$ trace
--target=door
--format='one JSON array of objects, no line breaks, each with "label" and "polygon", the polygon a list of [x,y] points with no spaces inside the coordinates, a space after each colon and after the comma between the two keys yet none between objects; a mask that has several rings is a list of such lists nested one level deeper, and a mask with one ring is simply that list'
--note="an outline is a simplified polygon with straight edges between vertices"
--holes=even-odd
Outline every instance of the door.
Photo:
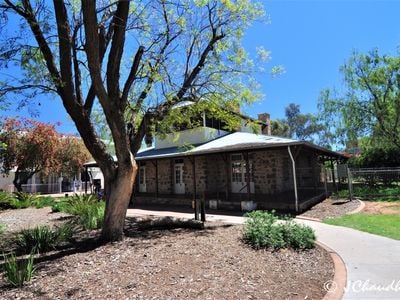
[{"label": "door", "polygon": [[145,166],[141,166],[139,169],[139,192],[144,193],[146,192],[146,168]]},{"label": "door", "polygon": [[177,194],[184,194],[185,192],[185,185],[183,181],[183,164],[175,164],[174,167],[174,193]]},{"label": "door", "polygon": [[[231,154],[231,189],[232,193],[247,193],[247,177],[246,162],[241,154]],[[253,164],[250,160],[249,163],[250,186],[250,192],[254,194],[254,183],[252,173],[253,175]]]}]

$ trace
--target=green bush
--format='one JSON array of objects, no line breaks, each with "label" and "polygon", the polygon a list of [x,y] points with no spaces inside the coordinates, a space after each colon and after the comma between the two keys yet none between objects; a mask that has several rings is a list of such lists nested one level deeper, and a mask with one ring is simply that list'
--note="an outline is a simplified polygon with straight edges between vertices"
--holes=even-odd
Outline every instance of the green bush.
[{"label": "green bush", "polygon": [[49,196],[47,197],[38,197],[32,201],[33,206],[34,206],[39,209],[45,207],[51,207],[56,203],[54,198]]},{"label": "green bush", "polygon": [[16,209],[20,209],[27,208],[33,206],[38,197],[38,194],[33,194],[22,192],[17,192],[13,197],[9,199],[9,208]]},{"label": "green bush", "polygon": [[303,225],[300,225],[291,220],[277,222],[279,217],[275,216],[274,212],[270,213],[262,211],[254,211],[246,214],[246,218],[244,226],[243,237],[244,241],[256,248],[267,248],[278,249],[288,247],[295,249],[306,249],[314,247],[315,235],[311,228]]},{"label": "green bush", "polygon": [[0,209],[3,209],[12,208],[12,205],[15,200],[16,200],[13,194],[6,192],[0,192]]},{"label": "green bush", "polygon": [[25,229],[19,232],[16,237],[15,241],[18,249],[24,253],[31,253],[29,252],[42,253],[54,249],[60,244],[65,241],[71,239],[73,234],[73,230],[72,225],[66,223],[58,227],[52,228],[48,226],[37,226],[31,229]]},{"label": "green bush", "polygon": [[38,198],[40,197],[39,194],[35,193],[28,193],[21,191],[16,193],[16,196],[18,200],[25,203],[30,203],[28,204],[33,205]]},{"label": "green bush", "polygon": [[19,209],[31,207],[42,208],[47,206],[51,206],[55,203],[55,199],[51,197],[43,197],[33,193],[17,192],[19,193],[14,194],[6,192],[0,192],[0,209],[3,208]]},{"label": "green bush", "polygon": [[0,236],[5,232],[6,226],[5,225],[0,223]]},{"label": "green bush", "polygon": [[64,200],[60,200],[62,201],[54,202],[51,206],[52,212],[66,212],[66,207],[68,206],[68,202]]},{"label": "green bush", "polygon": [[4,263],[3,267],[4,271],[4,275],[6,282],[15,287],[21,287],[26,281],[30,281],[35,270],[34,265],[33,258],[33,254],[31,253],[28,258],[18,261],[14,253],[10,253],[12,254],[4,255],[3,253]]},{"label": "green bush", "polygon": [[[372,199],[376,201],[400,201],[400,186],[396,186],[386,187],[377,185],[379,186],[355,186],[353,191],[353,195],[360,198],[365,199]],[[332,194],[337,197],[345,199],[349,198],[349,193],[348,189],[344,189]]]},{"label": "green bush", "polygon": [[96,229],[100,228],[103,224],[105,207],[105,202],[100,200],[96,196],[89,194],[91,195],[74,195],[63,208],[65,212],[73,215],[78,216],[78,223],[84,230]]},{"label": "green bush", "polygon": [[281,227],[280,230],[286,245],[294,249],[306,249],[313,248],[316,238],[315,234],[312,228],[301,224],[296,223],[293,221],[289,221],[278,225]]}]

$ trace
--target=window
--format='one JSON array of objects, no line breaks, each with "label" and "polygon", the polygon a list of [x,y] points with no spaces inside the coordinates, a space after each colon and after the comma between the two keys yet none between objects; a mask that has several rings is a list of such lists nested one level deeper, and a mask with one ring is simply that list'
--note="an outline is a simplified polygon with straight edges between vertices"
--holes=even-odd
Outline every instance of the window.
[{"label": "window", "polygon": [[146,180],[145,175],[145,167],[143,166],[139,168],[139,183],[140,185],[144,185]]},{"label": "window", "polygon": [[232,182],[242,182],[242,171],[241,162],[232,162]]},{"label": "window", "polygon": [[[242,154],[232,154],[231,156],[232,176],[232,182],[236,182],[239,183],[243,182],[246,183],[247,181],[247,177],[246,162],[243,157]],[[250,182],[253,182],[253,162],[249,160],[249,168]],[[252,155],[249,155],[249,159],[253,157]]]},{"label": "window", "polygon": [[175,171],[175,183],[177,184],[181,183],[181,178],[180,174],[181,174],[180,168],[176,168]]}]

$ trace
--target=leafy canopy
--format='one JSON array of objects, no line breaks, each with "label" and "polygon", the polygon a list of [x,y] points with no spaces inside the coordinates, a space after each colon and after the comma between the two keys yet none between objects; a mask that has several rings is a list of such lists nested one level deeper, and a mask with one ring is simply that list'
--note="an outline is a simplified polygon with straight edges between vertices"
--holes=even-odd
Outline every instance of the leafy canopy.
[{"label": "leafy canopy", "polygon": [[325,139],[323,138],[325,127],[319,122],[318,118],[314,115],[309,113],[305,114],[300,112],[300,105],[294,103],[290,103],[285,109],[285,118],[281,119],[273,120],[271,123],[271,130],[273,135],[307,141],[311,142],[315,142],[322,145],[327,146]]},{"label": "leafy canopy", "polygon": [[20,171],[34,174],[38,172],[45,174],[62,172],[68,174],[75,174],[90,157],[88,152],[81,140],[75,137],[71,136],[62,135],[56,131],[54,125],[28,119],[14,118],[9,118],[4,121],[1,129],[0,140],[5,146],[1,149],[0,156],[1,164],[3,171],[7,173],[15,168]]},{"label": "leafy canopy", "polygon": [[336,137],[335,142],[345,145],[349,143],[357,144],[358,140],[363,137],[369,137],[375,140],[375,144],[382,143],[400,149],[400,56],[382,55],[375,49],[366,54],[355,52],[341,69],[344,79],[345,89],[342,94],[335,90],[327,89],[321,92],[319,103],[321,118],[330,129],[332,137]]}]

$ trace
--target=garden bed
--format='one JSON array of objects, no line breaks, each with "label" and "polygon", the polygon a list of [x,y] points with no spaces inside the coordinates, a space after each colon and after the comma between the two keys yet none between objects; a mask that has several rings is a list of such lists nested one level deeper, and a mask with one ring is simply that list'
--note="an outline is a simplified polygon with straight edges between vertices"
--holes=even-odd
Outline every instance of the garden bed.
[{"label": "garden bed", "polygon": [[300,216],[311,218],[319,219],[321,220],[325,218],[333,218],[342,216],[348,214],[356,209],[360,206],[360,202],[357,200],[350,201],[346,199],[336,199],[332,197],[328,198],[312,207],[307,211],[301,214]]},{"label": "garden bed", "polygon": [[20,209],[11,209],[0,211],[0,224],[4,224],[8,233],[12,232],[16,232],[27,228],[31,228],[37,225],[54,225],[64,220],[70,215],[63,213],[52,213],[51,207],[46,207],[38,209],[31,207],[30,208]]},{"label": "garden bed", "polygon": [[165,230],[148,226],[138,227],[136,219],[127,219],[127,238],[122,242],[98,246],[94,239],[83,241],[85,237],[95,238],[99,232],[93,231],[80,233],[81,243],[77,243],[74,247],[44,254],[36,261],[38,269],[31,281],[21,288],[11,288],[6,285],[4,278],[0,279],[0,298],[11,299],[21,298],[26,299],[54,299],[58,298],[85,299],[173,299],[177,298],[194,299],[281,299],[285,298],[296,299],[321,299],[325,293],[323,283],[333,278],[333,264],[328,253],[318,247],[305,251],[297,251],[285,249],[277,251],[263,250],[255,250],[241,242],[242,227],[240,225],[230,226],[216,223],[208,223],[204,230],[178,228]]}]

